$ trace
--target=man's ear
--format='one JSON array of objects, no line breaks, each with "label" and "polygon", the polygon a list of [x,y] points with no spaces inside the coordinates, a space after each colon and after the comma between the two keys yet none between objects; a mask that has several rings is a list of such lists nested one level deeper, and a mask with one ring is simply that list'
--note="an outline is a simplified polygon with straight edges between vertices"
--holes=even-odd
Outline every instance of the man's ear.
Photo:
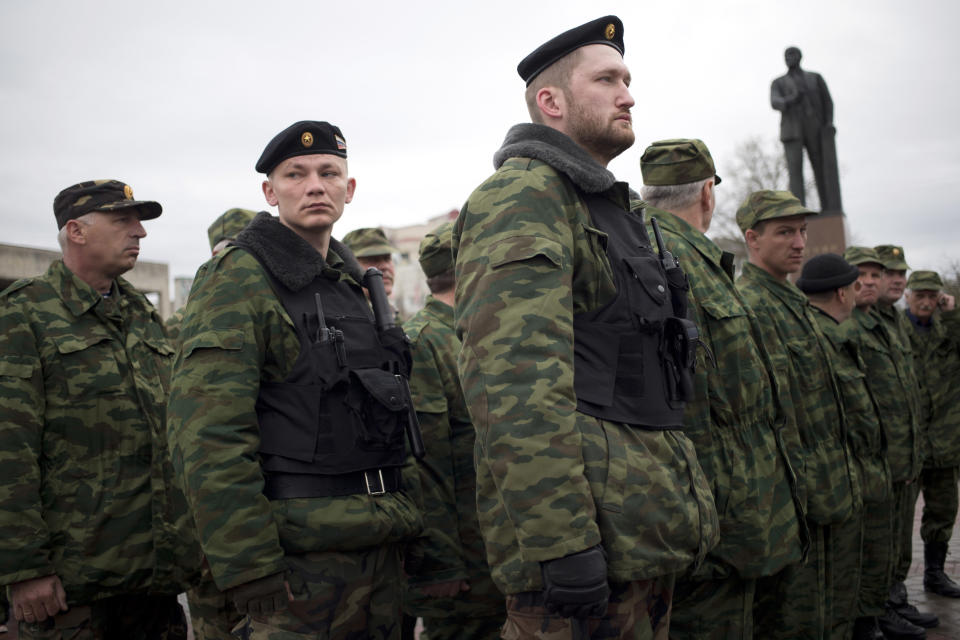
[{"label": "man's ear", "polygon": [[67,239],[74,244],[85,244],[86,242],[85,224],[77,220],[73,219],[66,222]]},{"label": "man's ear", "polygon": [[267,202],[270,206],[275,206],[279,203],[275,193],[271,182],[268,178],[262,182],[262,188],[265,198]]},{"label": "man's ear", "polygon": [[536,102],[538,107],[545,117],[545,120],[562,118],[566,109],[564,92],[558,87],[550,86],[545,86],[537,91],[536,98]]}]

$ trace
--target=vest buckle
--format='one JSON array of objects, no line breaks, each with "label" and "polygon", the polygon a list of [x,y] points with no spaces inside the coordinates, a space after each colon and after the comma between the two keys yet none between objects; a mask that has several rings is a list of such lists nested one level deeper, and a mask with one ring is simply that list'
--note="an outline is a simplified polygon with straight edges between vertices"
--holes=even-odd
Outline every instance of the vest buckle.
[{"label": "vest buckle", "polygon": [[[367,494],[373,496],[385,495],[386,491],[383,476],[382,469],[376,469],[376,475],[374,476],[371,471],[364,471],[363,473]],[[379,489],[377,486],[376,482],[379,482]]]}]

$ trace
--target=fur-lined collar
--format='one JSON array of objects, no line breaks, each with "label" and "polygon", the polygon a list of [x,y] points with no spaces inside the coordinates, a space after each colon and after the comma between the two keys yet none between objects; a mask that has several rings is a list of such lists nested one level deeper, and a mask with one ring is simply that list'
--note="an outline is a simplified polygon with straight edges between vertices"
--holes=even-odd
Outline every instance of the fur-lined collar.
[{"label": "fur-lined collar", "polygon": [[585,193],[598,193],[610,189],[616,182],[615,176],[608,170],[600,165],[581,147],[566,135],[550,127],[538,124],[526,123],[513,126],[508,132],[503,144],[494,157],[494,165],[497,170],[510,157],[528,157],[543,161],[566,175]]},{"label": "fur-lined collar", "polygon": [[351,251],[344,245],[331,237],[328,252],[329,262],[311,245],[292,230],[280,223],[279,219],[264,211],[259,213],[237,237],[233,243],[253,253],[275,278],[293,291],[298,291],[311,282],[328,266],[338,268],[347,273],[359,284],[363,282],[361,268]]}]

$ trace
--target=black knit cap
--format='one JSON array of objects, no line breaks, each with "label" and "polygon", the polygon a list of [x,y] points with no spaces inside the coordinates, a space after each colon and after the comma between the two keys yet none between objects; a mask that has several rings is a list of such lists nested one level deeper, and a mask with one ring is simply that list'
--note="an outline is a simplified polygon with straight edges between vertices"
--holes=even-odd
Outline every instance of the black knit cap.
[{"label": "black knit cap", "polygon": [[255,167],[257,172],[268,174],[281,162],[291,157],[316,154],[327,154],[347,158],[347,148],[345,140],[339,128],[324,121],[299,121],[279,133],[268,143]]},{"label": "black knit cap", "polygon": [[826,253],[814,257],[807,261],[803,267],[800,278],[795,282],[798,288],[805,293],[817,293],[834,290],[849,285],[859,277],[859,268],[851,264],[839,255],[832,253]]},{"label": "black knit cap", "polygon": [[518,64],[517,71],[528,87],[540,73],[566,55],[581,47],[593,44],[606,44],[618,50],[620,54],[624,55],[623,28],[622,20],[613,15],[608,15],[571,29],[551,39],[529,54]]}]

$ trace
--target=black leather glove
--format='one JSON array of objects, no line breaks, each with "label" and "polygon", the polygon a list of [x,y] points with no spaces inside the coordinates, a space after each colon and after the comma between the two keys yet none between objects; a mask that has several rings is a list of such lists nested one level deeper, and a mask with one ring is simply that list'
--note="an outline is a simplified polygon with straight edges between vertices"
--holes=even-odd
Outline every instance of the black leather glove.
[{"label": "black leather glove", "polygon": [[287,609],[288,605],[288,593],[283,574],[278,573],[236,586],[227,590],[227,594],[234,604],[239,613],[254,615],[264,615]]},{"label": "black leather glove", "polygon": [[584,551],[541,563],[543,583],[544,605],[548,611],[570,618],[602,617],[606,611],[610,591],[607,580],[607,570],[605,553],[599,545]]}]

